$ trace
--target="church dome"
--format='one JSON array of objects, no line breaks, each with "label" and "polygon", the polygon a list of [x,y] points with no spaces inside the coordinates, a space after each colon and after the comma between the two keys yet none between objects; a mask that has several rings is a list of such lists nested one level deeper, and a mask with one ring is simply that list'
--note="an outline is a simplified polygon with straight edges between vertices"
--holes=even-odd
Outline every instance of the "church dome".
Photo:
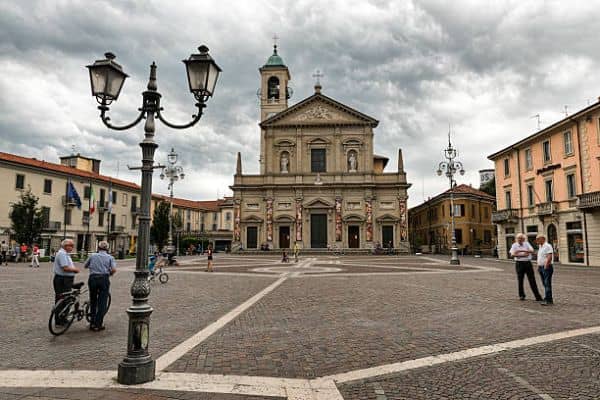
[{"label": "church dome", "polygon": [[281,57],[278,55],[277,51],[277,47],[275,44],[273,53],[269,58],[264,66],[265,67],[278,67],[280,66],[285,67],[285,65]]}]

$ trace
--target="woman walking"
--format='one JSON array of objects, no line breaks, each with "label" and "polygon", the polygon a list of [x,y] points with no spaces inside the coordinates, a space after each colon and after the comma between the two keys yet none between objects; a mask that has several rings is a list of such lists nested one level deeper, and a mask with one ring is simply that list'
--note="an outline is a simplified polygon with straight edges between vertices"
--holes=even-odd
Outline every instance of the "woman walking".
[{"label": "woman walking", "polygon": [[207,267],[206,271],[209,272],[213,272],[213,254],[212,245],[209,245],[207,251]]}]

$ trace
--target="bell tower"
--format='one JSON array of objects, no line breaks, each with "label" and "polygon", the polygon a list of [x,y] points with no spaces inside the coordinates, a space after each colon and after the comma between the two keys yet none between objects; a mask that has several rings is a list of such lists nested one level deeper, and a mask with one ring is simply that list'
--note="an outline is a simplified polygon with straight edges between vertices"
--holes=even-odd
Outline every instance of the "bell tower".
[{"label": "bell tower", "polygon": [[291,79],[289,71],[282,59],[278,54],[276,44],[274,44],[273,54],[269,58],[266,63],[259,69],[261,76],[261,86],[258,92],[261,110],[260,120],[263,121],[271,116],[284,110],[288,107],[288,100],[291,96],[293,92],[289,85]]}]

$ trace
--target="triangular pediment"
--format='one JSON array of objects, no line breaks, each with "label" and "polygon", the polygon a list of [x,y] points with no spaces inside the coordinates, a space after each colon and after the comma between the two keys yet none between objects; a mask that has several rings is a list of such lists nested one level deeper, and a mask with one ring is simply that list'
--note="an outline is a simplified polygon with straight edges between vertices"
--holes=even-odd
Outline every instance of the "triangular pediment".
[{"label": "triangular pediment", "polygon": [[323,199],[316,199],[309,202],[305,205],[304,204],[304,208],[332,208],[333,204],[330,203]]},{"label": "triangular pediment", "polygon": [[378,121],[345,105],[319,93],[317,93],[312,96],[267,119],[261,123],[261,127],[274,126],[290,126],[313,125],[368,125],[373,127],[377,126]]},{"label": "triangular pediment", "polygon": [[250,215],[242,219],[242,222],[249,223],[262,223],[263,221],[263,219],[255,215]]},{"label": "triangular pediment", "polygon": [[399,218],[395,216],[388,213],[385,214],[376,218],[376,221],[379,222],[396,222],[400,219]]}]

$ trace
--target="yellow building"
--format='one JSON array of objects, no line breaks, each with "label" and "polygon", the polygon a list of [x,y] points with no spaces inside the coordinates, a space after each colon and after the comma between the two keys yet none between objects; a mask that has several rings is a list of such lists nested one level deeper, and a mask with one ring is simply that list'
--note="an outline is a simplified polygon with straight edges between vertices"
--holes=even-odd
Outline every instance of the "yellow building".
[{"label": "yellow building", "polygon": [[[454,202],[454,212],[457,248],[462,252],[469,254],[479,251],[485,254],[491,254],[496,244],[495,227],[490,220],[496,199],[486,193],[463,184],[453,188]],[[409,226],[411,241],[414,247],[415,251],[448,253],[451,247],[452,233],[450,189],[409,210]]]}]

